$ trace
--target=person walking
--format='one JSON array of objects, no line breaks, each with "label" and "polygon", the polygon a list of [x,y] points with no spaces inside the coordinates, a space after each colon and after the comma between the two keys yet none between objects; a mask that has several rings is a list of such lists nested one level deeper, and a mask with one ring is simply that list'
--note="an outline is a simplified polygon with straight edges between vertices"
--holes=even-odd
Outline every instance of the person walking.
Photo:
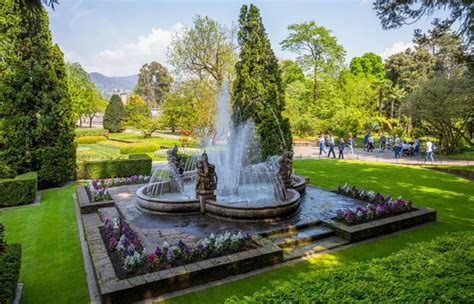
[{"label": "person walking", "polygon": [[379,140],[380,147],[380,151],[383,152],[385,151],[386,145],[386,138],[384,134],[382,133]]},{"label": "person walking", "polygon": [[322,133],[319,139],[319,145],[320,151],[319,155],[322,156],[320,155],[324,152],[325,156],[326,154],[326,142],[325,138],[323,134]]},{"label": "person walking", "polygon": [[336,158],[334,149],[335,147],[335,142],[334,137],[332,134],[329,139],[329,146],[328,159],[330,156],[332,151],[333,157],[334,158]]},{"label": "person walking", "polygon": [[373,152],[374,148],[374,140],[373,136],[370,135],[368,139],[368,143],[367,150],[369,152]]},{"label": "person walking", "polygon": [[400,157],[401,147],[401,141],[399,137],[397,136],[399,135],[397,135],[394,142],[394,148],[395,158],[399,158]]},{"label": "person walking", "polygon": [[368,145],[368,141],[370,134],[370,132],[367,132],[364,137],[364,146],[363,150],[366,151]]},{"label": "person walking", "polygon": [[387,139],[387,150],[392,150],[392,148],[393,140],[392,135],[389,134],[388,138]]},{"label": "person walking", "polygon": [[413,156],[419,156],[420,142],[419,138],[417,137],[416,136],[413,150]]},{"label": "person walking", "polygon": [[339,154],[338,158],[341,159],[341,158],[344,159],[344,153],[345,143],[343,138],[341,138],[339,142]]},{"label": "person walking", "polygon": [[353,156],[354,155],[353,150],[353,146],[355,143],[353,138],[351,134],[348,139],[347,146],[348,144],[349,154],[351,156]]},{"label": "person walking", "polygon": [[434,146],[432,142],[428,139],[426,143],[426,154],[424,162],[425,162],[429,159],[430,159],[432,164],[434,163],[434,155],[433,157]]}]

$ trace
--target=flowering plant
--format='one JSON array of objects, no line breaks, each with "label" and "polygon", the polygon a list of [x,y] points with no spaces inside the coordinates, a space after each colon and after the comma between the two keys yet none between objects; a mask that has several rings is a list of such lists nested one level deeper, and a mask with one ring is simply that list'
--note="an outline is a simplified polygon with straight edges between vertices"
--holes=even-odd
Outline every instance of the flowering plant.
[{"label": "flowering plant", "polygon": [[135,176],[117,178],[103,179],[94,179],[89,182],[88,187],[92,197],[92,201],[95,202],[107,200],[111,200],[112,198],[107,189],[107,188],[115,186],[128,185],[146,183],[150,181],[150,176],[135,175]]},{"label": "flowering plant", "polygon": [[393,198],[389,195],[385,196],[379,193],[376,193],[372,191],[367,191],[363,188],[358,189],[354,185],[351,189],[347,184],[346,182],[343,186],[339,186],[337,192],[340,194],[347,196],[365,201],[371,203],[375,203],[382,204],[391,200]]}]

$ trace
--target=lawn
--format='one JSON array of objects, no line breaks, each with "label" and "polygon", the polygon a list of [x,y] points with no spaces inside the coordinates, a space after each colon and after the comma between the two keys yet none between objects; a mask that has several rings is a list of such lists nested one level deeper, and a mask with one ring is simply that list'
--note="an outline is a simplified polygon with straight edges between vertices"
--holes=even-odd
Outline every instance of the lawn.
[{"label": "lawn", "polygon": [[273,288],[277,286],[288,285],[290,280],[315,276],[324,271],[344,264],[356,261],[363,261],[386,256],[405,247],[410,243],[429,240],[446,232],[468,230],[474,230],[474,190],[473,183],[462,178],[449,174],[416,167],[375,163],[322,160],[295,161],[294,167],[298,173],[311,178],[311,183],[329,189],[333,189],[345,182],[395,196],[402,195],[406,198],[412,198],[416,205],[437,209],[440,222],[410,231],[356,246],[340,251],[322,255],[315,258],[248,278],[168,300],[167,303],[222,303],[228,297],[235,295],[240,296],[249,295],[263,287]]},{"label": "lawn", "polygon": [[[323,160],[304,160],[293,163],[298,174],[310,177],[312,183],[332,190],[345,182],[372,190],[394,195],[402,195],[406,198],[412,198],[415,204],[436,209],[441,222],[407,232],[324,255],[252,277],[169,300],[168,303],[222,303],[227,297],[248,295],[266,286],[270,288],[287,284],[289,280],[301,277],[314,276],[323,271],[346,263],[369,260],[373,258],[386,256],[405,247],[410,243],[433,239],[437,236],[449,231],[474,230],[474,190],[473,183],[465,179],[445,173],[417,167],[375,163]],[[7,241],[11,243],[20,242],[23,247],[22,267],[20,280],[25,283],[25,303],[88,303],[88,295],[74,212],[72,196],[75,187],[69,186],[62,188],[49,190],[44,193],[40,205],[7,210],[0,215],[0,221],[6,225]]]},{"label": "lawn", "polygon": [[39,205],[7,210],[0,213],[0,220],[5,226],[7,243],[22,243],[22,262],[20,276],[20,281],[25,283],[23,303],[87,303],[89,299],[83,262],[72,196],[75,186],[70,186],[62,188],[45,191]]},{"label": "lawn", "polygon": [[77,148],[77,161],[98,160],[104,160],[122,158],[126,157],[125,155],[121,155],[119,149],[117,148],[108,147],[97,144],[80,144]]}]

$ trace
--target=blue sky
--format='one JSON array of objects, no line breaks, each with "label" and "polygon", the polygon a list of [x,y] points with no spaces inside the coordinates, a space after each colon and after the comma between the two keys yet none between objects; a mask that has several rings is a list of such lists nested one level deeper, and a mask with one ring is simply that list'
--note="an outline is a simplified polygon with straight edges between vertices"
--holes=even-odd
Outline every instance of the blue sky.
[{"label": "blue sky", "polygon": [[[61,46],[67,60],[80,62],[88,72],[99,72],[111,76],[136,74],[142,64],[155,60],[166,64],[166,50],[173,34],[182,29],[182,25],[191,25],[195,15],[206,15],[226,25],[236,24],[241,5],[249,2],[230,0],[208,0],[204,1],[192,0],[61,0],[55,11],[49,10],[53,40]],[[430,27],[430,20],[424,18],[414,25],[395,30],[383,31],[373,9],[371,0],[285,0],[252,1],[259,8],[268,34],[275,52],[278,58],[294,58],[293,54],[281,51],[279,43],[288,35],[287,25],[312,20],[330,29],[347,51],[346,61],[355,56],[360,56],[365,52],[372,51],[386,58],[391,54],[401,51],[410,46],[414,29],[419,28],[426,29]]]}]

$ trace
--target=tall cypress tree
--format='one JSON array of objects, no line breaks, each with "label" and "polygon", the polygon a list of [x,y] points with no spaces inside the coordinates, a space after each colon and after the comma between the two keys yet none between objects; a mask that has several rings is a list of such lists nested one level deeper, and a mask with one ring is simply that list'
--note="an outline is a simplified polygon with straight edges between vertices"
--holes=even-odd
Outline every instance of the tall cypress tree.
[{"label": "tall cypress tree", "polygon": [[1,159],[18,174],[30,171],[37,171],[41,185],[56,185],[66,182],[72,175],[75,165],[74,122],[71,115],[71,103],[66,82],[64,65],[62,54],[57,46],[53,46],[49,29],[49,23],[46,11],[39,2],[24,0],[4,0],[0,8],[0,58],[0,118],[4,144],[0,152]]},{"label": "tall cypress tree", "polygon": [[111,98],[107,107],[104,114],[103,123],[103,127],[113,133],[121,132],[124,127],[122,124],[123,121],[126,117],[126,112],[121,99],[119,95],[113,94]]},{"label": "tall cypress tree", "polygon": [[282,84],[278,62],[273,52],[262,22],[258,8],[251,3],[250,7],[243,5],[240,13],[238,39],[240,50],[239,60],[236,65],[236,78],[234,82],[232,102],[233,112],[233,122],[237,125],[244,123],[250,119],[254,121],[260,139],[262,151],[262,158],[281,153],[282,151],[292,149],[292,138],[288,120],[283,118],[281,114],[285,107],[284,90]]}]

